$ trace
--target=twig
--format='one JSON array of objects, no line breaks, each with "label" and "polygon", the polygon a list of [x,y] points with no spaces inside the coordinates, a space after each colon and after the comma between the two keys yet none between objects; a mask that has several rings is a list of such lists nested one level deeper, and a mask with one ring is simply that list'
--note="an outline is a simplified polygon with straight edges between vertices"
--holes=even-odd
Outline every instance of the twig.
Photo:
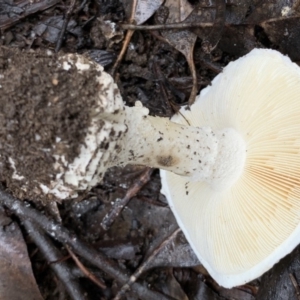
[{"label": "twig", "polygon": [[[40,226],[44,230],[59,242],[66,244],[76,253],[85,259],[89,262],[105,272],[120,283],[124,284],[129,281],[129,276],[113,261],[104,256],[102,253],[98,252],[94,249],[89,247],[74,234],[70,233],[65,227],[43,215],[34,209],[28,206],[28,203],[25,203],[17,199],[0,189],[0,204],[4,205],[20,218],[32,220]],[[136,282],[131,287],[133,292],[142,299],[149,300],[166,300],[168,298],[161,294],[150,290]]]},{"label": "twig", "polygon": [[133,0],[132,2],[131,15],[129,21],[130,25],[131,24],[134,22],[135,18],[136,9],[138,2],[138,0]]},{"label": "twig", "polygon": [[[115,77],[115,73],[126,52],[130,41],[132,36],[134,32],[134,30],[128,30],[126,34],[122,48],[120,53],[119,54],[117,59],[112,68],[111,72],[113,77]],[[134,19],[138,0],[133,0],[132,5],[131,15],[129,21],[131,24],[134,22]]]},{"label": "twig", "polygon": [[296,279],[292,273],[290,273],[289,276],[292,283],[295,289],[296,293],[297,299],[300,300],[300,289]]},{"label": "twig", "polygon": [[114,206],[112,208],[104,217],[100,225],[104,230],[108,230],[124,208],[128,203],[140,190],[150,179],[153,169],[149,168],[145,168],[145,170],[139,178],[133,185],[131,188],[129,188],[125,195],[122,199],[119,198],[115,200]]},{"label": "twig", "polygon": [[[265,26],[268,23],[278,22],[279,23],[281,21],[286,21],[288,19],[290,22],[297,21],[299,17],[296,13],[294,16],[289,16],[288,18],[284,16],[285,17],[281,17],[269,18],[267,20],[263,21],[257,25],[261,26]],[[254,23],[250,22],[247,22],[249,21],[245,22],[245,24],[250,25]],[[256,25],[256,22],[255,23]]]},{"label": "twig", "polygon": [[127,24],[123,24],[119,25],[124,29],[133,30],[146,30],[150,31],[159,30],[163,30],[182,29],[187,29],[195,27],[202,27],[200,28],[209,27],[213,27],[215,23],[209,22],[205,23],[199,22],[189,22],[185,23],[173,23],[154,25],[141,25]]},{"label": "twig", "polygon": [[147,267],[158,254],[164,247],[172,241],[181,230],[180,228],[177,228],[174,232],[167,237],[152,253],[148,258],[147,260],[143,262],[137,270],[130,276],[130,280],[125,284],[122,287],[113,300],[120,300],[121,298],[125,293],[131,286],[133,284],[134,284],[139,277],[144,271]]},{"label": "twig", "polygon": [[58,52],[60,49],[62,45],[66,29],[71,17],[71,15],[73,11],[75,6],[76,0],[72,0],[71,4],[66,13],[64,21],[58,38],[55,49],[55,52]]},{"label": "twig", "polygon": [[[61,260],[62,256],[58,249],[54,246],[49,238],[42,233],[39,227],[33,222],[29,220],[24,219],[23,223],[26,229],[26,230],[45,258],[50,264],[49,265],[56,275],[60,280],[63,284],[71,299],[76,300],[85,300],[87,299],[83,291],[77,281],[74,277],[71,270],[66,263]],[[61,261],[57,263],[50,263],[55,261]]]},{"label": "twig", "polygon": [[196,70],[195,65],[193,54],[194,51],[192,51],[189,53],[189,57],[187,59],[188,64],[190,69],[193,81],[192,89],[190,95],[188,102],[189,106],[191,106],[195,101],[196,96],[198,92],[198,86]]},{"label": "twig", "polygon": [[72,258],[75,262],[78,267],[87,278],[88,278],[101,288],[104,289],[106,288],[106,285],[99,279],[93,274],[89,271],[87,269],[80,261],[70,248],[67,245],[66,248]]}]

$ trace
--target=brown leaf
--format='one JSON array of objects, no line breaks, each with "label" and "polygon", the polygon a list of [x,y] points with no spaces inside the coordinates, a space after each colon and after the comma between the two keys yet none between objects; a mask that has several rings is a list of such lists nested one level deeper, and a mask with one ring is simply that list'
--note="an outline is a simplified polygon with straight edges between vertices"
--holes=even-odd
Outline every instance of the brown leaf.
[{"label": "brown leaf", "polygon": [[162,291],[164,294],[169,296],[173,299],[180,300],[189,300],[189,299],[176,279],[171,271],[166,271],[168,272],[163,273],[159,279],[158,277],[158,281],[155,285],[155,287]]},{"label": "brown leaf", "polygon": [[[28,300],[42,300],[42,297],[37,286],[31,267],[31,263],[28,256],[26,244],[23,239],[23,237],[17,224],[6,217],[4,212],[0,211],[1,226],[0,227],[0,299],[9,299],[13,300],[17,299]],[[4,224],[2,220],[6,219],[9,223]]]},{"label": "brown leaf", "polygon": [[238,300],[255,300],[255,297],[249,293],[246,292],[237,288],[228,289],[221,287],[219,287],[218,291],[219,295],[227,299]]},{"label": "brown leaf", "polygon": [[[196,73],[193,56],[194,47],[197,37],[195,34],[187,30],[183,30],[179,31],[175,30],[167,30],[161,32],[162,36],[165,38],[168,43],[183,54],[186,58],[190,68],[193,79],[193,86],[190,97],[189,103],[193,103],[197,92],[197,80]],[[193,9],[189,3],[185,0],[166,0],[164,6],[164,7],[168,9],[169,13],[166,23],[171,23],[184,21],[192,11]]]},{"label": "brown leaf", "polygon": [[292,253],[281,260],[269,271],[263,275],[258,293],[256,299],[259,300],[269,300],[296,299],[296,291],[294,286],[289,275],[292,273],[298,283],[300,282],[300,266],[299,261],[300,249],[299,245]]},{"label": "brown leaf", "polygon": [[164,6],[168,8],[169,12],[169,17],[167,21],[167,23],[172,23],[181,22],[185,20],[190,14],[193,10],[193,8],[190,3],[186,0],[166,0],[164,4]]},{"label": "brown leaf", "polygon": [[209,287],[198,277],[198,280],[194,283],[192,287],[190,287],[188,293],[189,299],[200,300],[225,300],[225,298],[221,297],[217,294]]},{"label": "brown leaf", "polygon": [[280,19],[292,17],[299,16],[300,12],[299,8],[300,2],[299,0],[293,0],[289,1],[285,0],[271,0],[267,1],[256,1],[256,6],[255,4],[252,12],[246,20],[246,23],[251,24],[256,24],[276,19]]},{"label": "brown leaf", "polygon": [[38,1],[22,0],[17,1],[0,1],[0,30],[4,30],[10,27],[19,21],[39,11],[45,10],[56,4],[61,1],[57,0],[46,0]]},{"label": "brown leaf", "polygon": [[259,46],[254,34],[254,30],[253,26],[246,26],[240,25],[238,26],[226,26],[218,46],[221,50],[232,55],[240,56],[248,53],[254,48]]},{"label": "brown leaf", "polygon": [[162,4],[164,0],[138,0],[135,13],[135,17],[134,18],[137,25],[139,25],[143,23],[149,19],[157,10]]},{"label": "brown leaf", "polygon": [[[137,0],[134,15],[134,20],[137,25],[139,25],[143,23],[149,19],[156,11],[162,4],[165,0]],[[130,19],[132,15],[132,7],[135,2],[136,1],[128,0],[121,0],[122,3],[125,10],[126,15],[127,19]]]},{"label": "brown leaf", "polygon": [[284,54],[289,55],[292,60],[300,61],[300,17],[292,17],[294,18],[289,18],[281,20],[277,20],[268,22],[263,22],[261,25],[264,29],[265,32],[272,43],[278,46],[280,51]]},{"label": "brown leaf", "polygon": [[[60,32],[62,29],[63,24],[64,20],[64,16],[62,15],[58,15],[56,16],[50,17],[42,21],[35,26],[33,28],[33,32],[34,31],[36,35],[40,36],[45,40],[51,43],[56,43],[59,37]],[[67,31],[70,32],[74,32],[75,28],[77,24],[74,20],[70,20],[67,27]]]},{"label": "brown leaf", "polygon": [[230,0],[230,2],[226,7],[225,22],[228,24],[233,24],[235,25],[243,23],[246,17],[247,13],[249,9],[253,4],[254,0],[242,0],[244,1],[236,0]]},{"label": "brown leaf", "polygon": [[192,267],[200,265],[200,263],[194,252],[186,240],[182,232],[180,232],[172,242],[168,244],[163,248],[160,251],[157,256],[153,258],[151,262],[146,269],[150,269],[156,267]]}]

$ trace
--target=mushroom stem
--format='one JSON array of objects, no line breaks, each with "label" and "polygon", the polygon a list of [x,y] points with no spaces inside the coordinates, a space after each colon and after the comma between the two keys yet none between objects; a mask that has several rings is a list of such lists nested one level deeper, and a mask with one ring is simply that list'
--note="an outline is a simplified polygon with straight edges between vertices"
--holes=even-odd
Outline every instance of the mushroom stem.
[{"label": "mushroom stem", "polygon": [[195,127],[178,124],[171,121],[167,118],[153,117],[148,115],[148,109],[143,107],[139,101],[135,107],[125,107],[128,130],[121,141],[119,151],[112,160],[110,166],[116,165],[135,164],[145,165],[170,171],[180,175],[189,177],[189,180],[198,180],[207,182],[212,185],[215,189],[225,188],[236,180],[242,172],[244,164],[246,149],[244,140],[234,129],[228,128],[222,130],[216,131],[209,127]]}]

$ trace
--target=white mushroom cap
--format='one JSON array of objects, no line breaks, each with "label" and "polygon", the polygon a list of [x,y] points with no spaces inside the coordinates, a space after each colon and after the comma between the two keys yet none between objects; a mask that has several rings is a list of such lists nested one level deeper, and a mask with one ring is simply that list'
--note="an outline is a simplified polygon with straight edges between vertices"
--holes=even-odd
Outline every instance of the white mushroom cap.
[{"label": "white mushroom cap", "polygon": [[162,189],[179,224],[202,264],[219,284],[228,288],[243,284],[260,276],[296,247],[300,240],[300,68],[287,57],[274,50],[255,49],[245,56],[230,64],[213,80],[212,85],[203,90],[189,111],[184,108],[180,111],[184,118],[178,113],[171,121],[186,125],[186,120],[193,126],[209,126],[214,130],[225,128],[233,128],[245,139],[247,151],[245,165],[239,179],[219,189],[205,182],[192,182],[187,178],[165,171],[161,171]]}]

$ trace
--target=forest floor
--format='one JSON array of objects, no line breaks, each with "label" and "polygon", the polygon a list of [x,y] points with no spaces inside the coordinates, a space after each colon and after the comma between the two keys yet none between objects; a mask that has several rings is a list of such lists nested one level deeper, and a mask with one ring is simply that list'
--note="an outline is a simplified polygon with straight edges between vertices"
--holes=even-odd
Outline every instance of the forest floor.
[{"label": "forest floor", "polygon": [[[159,171],[139,166],[128,166],[124,168],[114,167],[107,172],[103,181],[82,198],[44,205],[31,199],[26,202],[35,208],[34,214],[22,206],[22,217],[13,210],[1,210],[2,217],[0,238],[9,233],[6,241],[16,246],[25,258],[21,259],[6,252],[7,259],[23,266],[25,277],[20,278],[20,270],[8,274],[7,268],[0,269],[0,280],[5,277],[8,283],[0,299],[18,299],[15,295],[22,293],[22,299],[128,299],[267,300],[285,300],[300,299],[298,283],[300,279],[299,248],[282,260],[269,272],[251,283],[231,289],[220,287],[200,264],[180,230],[164,196],[160,192],[161,187]],[[230,61],[237,59],[257,47],[275,49],[289,55],[294,62],[300,61],[299,1],[226,1],[198,1],[170,0],[164,1],[97,0],[69,1],[47,0],[32,1],[26,0],[1,0],[0,5],[0,45],[25,51],[44,50],[62,53],[77,53],[84,54],[104,66],[106,71],[112,74],[127,105],[132,106],[139,99],[152,115],[171,117],[182,106],[193,102],[195,95],[212,81]],[[167,24],[181,23],[182,28],[178,31],[168,29]],[[132,274],[136,275],[138,284],[132,284]],[[54,231],[49,229],[50,224],[59,224]],[[121,24],[135,24],[130,30]],[[156,29],[139,26],[160,25]],[[136,10],[132,9],[132,3],[137,3]],[[93,254],[102,253],[101,259]],[[125,56],[119,56],[123,48]],[[109,276],[107,272],[109,268],[113,270]],[[117,212],[122,202],[122,211]],[[127,291],[127,284],[133,285]],[[22,290],[25,281],[26,288]]]}]

